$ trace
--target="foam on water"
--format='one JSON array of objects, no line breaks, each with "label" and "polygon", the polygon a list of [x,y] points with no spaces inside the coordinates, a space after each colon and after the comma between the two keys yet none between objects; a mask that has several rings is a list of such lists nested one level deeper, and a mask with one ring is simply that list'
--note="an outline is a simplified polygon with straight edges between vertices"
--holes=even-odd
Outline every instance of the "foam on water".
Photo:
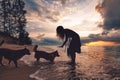
[{"label": "foam on water", "polygon": [[37,71],[33,74],[32,74],[28,77],[33,78],[37,80],[46,80],[42,78],[41,78],[38,76],[37,75],[39,72],[39,70]]}]

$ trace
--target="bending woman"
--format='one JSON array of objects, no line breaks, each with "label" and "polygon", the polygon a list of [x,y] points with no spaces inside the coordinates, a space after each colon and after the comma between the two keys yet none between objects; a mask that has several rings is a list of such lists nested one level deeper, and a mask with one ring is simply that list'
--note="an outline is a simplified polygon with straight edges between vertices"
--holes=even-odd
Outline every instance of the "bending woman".
[{"label": "bending woman", "polygon": [[78,52],[76,53],[81,53],[81,44],[79,35],[75,32],[69,29],[64,29],[63,26],[58,26],[56,30],[57,34],[57,36],[63,40],[65,39],[65,40],[61,46],[59,47],[63,47],[67,42],[68,40],[69,42],[69,44],[67,49],[67,53],[68,57],[72,58],[71,59],[71,63],[70,61],[69,64],[75,64],[76,54],[74,53]]}]

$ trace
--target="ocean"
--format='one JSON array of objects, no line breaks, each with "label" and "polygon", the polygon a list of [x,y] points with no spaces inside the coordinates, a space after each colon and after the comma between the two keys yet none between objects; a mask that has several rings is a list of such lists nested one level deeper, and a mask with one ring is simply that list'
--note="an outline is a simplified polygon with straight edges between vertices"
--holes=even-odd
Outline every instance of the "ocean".
[{"label": "ocean", "polygon": [[49,61],[42,59],[41,59],[39,63],[36,63],[36,61],[34,57],[34,52],[29,56],[24,56],[21,60],[29,66],[31,66],[29,67],[35,66],[40,68],[35,72],[28,76],[31,78],[33,78],[37,80],[120,80],[120,46],[111,46],[107,47],[95,46],[82,46],[81,48],[82,52],[80,54],[76,53],[76,64],[77,65],[73,66],[66,64],[70,59],[68,57],[66,53],[66,49],[64,48],[60,48],[56,46],[39,46],[38,50],[40,50],[48,52],[52,52],[56,50],[58,50],[60,57],[56,57],[55,59],[55,63],[53,64],[49,63]]}]

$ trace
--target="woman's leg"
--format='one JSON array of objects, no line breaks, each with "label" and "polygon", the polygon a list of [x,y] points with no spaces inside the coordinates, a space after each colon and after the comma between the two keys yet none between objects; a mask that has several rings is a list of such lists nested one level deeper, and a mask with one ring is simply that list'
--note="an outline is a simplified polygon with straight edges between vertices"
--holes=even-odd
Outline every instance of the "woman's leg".
[{"label": "woman's leg", "polygon": [[67,50],[67,54],[69,58],[70,56],[71,62],[68,64],[75,64],[76,55],[74,50],[72,48],[68,48]]},{"label": "woman's leg", "polygon": [[75,64],[76,55],[77,54],[73,53],[71,55],[71,63],[74,64]]}]

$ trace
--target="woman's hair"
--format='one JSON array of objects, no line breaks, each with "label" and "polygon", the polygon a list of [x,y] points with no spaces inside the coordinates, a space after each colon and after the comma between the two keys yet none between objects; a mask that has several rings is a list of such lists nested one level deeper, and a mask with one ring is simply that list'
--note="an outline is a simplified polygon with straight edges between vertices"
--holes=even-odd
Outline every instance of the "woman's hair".
[{"label": "woman's hair", "polygon": [[58,26],[56,30],[57,34],[58,37],[63,40],[65,35],[64,33],[64,29],[63,26]]}]

